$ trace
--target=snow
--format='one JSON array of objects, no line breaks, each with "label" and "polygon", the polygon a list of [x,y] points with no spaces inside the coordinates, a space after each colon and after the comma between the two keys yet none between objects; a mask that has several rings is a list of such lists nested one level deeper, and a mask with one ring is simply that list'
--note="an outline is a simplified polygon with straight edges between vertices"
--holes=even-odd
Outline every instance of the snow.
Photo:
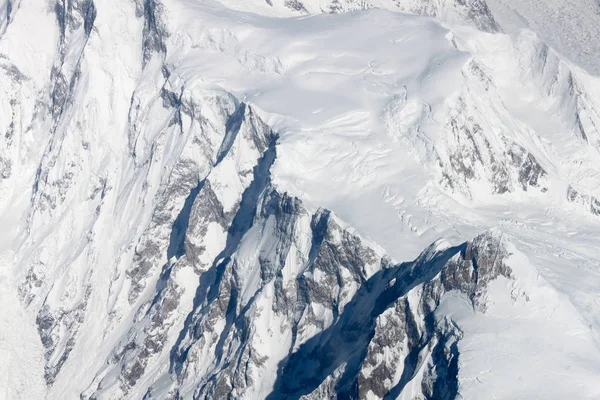
[{"label": "snow", "polygon": [[[141,21],[135,17],[135,5],[119,0],[114,7],[97,2],[100,11],[88,43],[81,30],[71,36],[63,69],[69,75],[81,60],[83,67],[74,105],[60,121],[33,120],[38,96],[46,91],[59,37],[54,15],[34,2],[24,2],[0,40],[0,53],[29,78],[16,85],[0,84],[4,98],[16,97],[22,134],[14,148],[0,147],[14,162],[13,177],[0,184],[0,222],[7,233],[0,235],[0,359],[0,398],[69,398],[102,381],[111,381],[105,362],[135,319],[136,309],[127,302],[126,266],[152,216],[153,194],[163,187],[180,154],[201,161],[202,151],[185,147],[188,138],[164,133],[171,118],[154,95],[163,87],[197,102],[211,121],[219,120],[221,110],[209,100],[211,93],[229,93],[253,107],[279,135],[271,178],[278,190],[299,197],[311,211],[323,206],[397,261],[411,260],[440,237],[455,245],[497,225],[514,241],[512,265],[518,277],[515,283],[501,278],[490,286],[488,313],[475,313],[461,296],[447,295],[438,313],[454,318],[466,333],[461,341],[460,391],[466,400],[488,392],[501,398],[600,398],[600,290],[600,217],[565,199],[568,185],[600,199],[600,91],[597,7],[589,0],[540,2],[508,0],[487,1],[505,32],[493,34],[428,18],[375,9],[336,15],[297,15],[277,1],[274,7],[255,1],[221,1],[237,11],[212,1],[164,0],[170,33],[164,62],[171,74],[166,79],[154,59],[141,71]],[[537,189],[495,195],[486,179],[469,182],[470,194],[451,190],[440,182],[443,169],[438,163],[464,144],[452,141],[444,124],[461,103],[482,126],[500,158],[507,139],[529,151],[548,173],[546,194]],[[53,388],[44,387],[43,352],[32,311],[45,302],[71,312],[85,297],[88,282],[94,290],[78,342]],[[250,182],[252,169],[259,153],[236,140],[230,153],[213,168],[208,178],[225,212],[233,210]],[[268,355],[270,375],[253,377],[262,383],[251,395],[265,397],[276,378],[277,360],[284,358],[292,341],[288,333],[267,325],[279,323],[270,308],[273,288],[266,285],[255,304],[261,311],[252,339],[259,355]],[[247,261],[261,254],[274,258],[273,244],[264,241],[264,231],[276,229],[269,220],[264,226],[254,226],[239,246],[236,260],[246,292],[240,294],[244,305],[257,289],[260,277]],[[59,208],[31,209],[32,187],[42,154],[49,187],[66,185]],[[25,306],[17,290],[27,271],[21,266],[35,264],[40,277],[51,283],[47,291],[33,292],[33,302]],[[201,260],[209,264],[226,245],[226,229],[212,221],[207,227]],[[181,308],[191,309],[198,276],[188,266],[174,276],[185,293]],[[301,263],[293,246],[282,272],[285,277],[298,275]],[[334,319],[327,308],[312,303],[312,312],[328,326]],[[297,243],[308,247],[309,220],[299,221]],[[116,183],[107,196],[91,197],[107,178]],[[210,368],[210,354],[201,354],[205,359],[197,367],[198,376]],[[299,331],[296,348],[319,330]],[[308,12],[318,12],[330,3],[316,1],[307,5]],[[589,142],[577,136],[578,119],[588,135]],[[7,111],[0,118],[3,131],[11,123]],[[478,66],[485,77],[480,81],[469,66]],[[151,376],[160,376],[166,367],[158,363]],[[168,350],[155,357],[166,364]],[[2,98],[2,111],[14,107]],[[449,14],[438,17],[447,21],[458,18]],[[466,168],[480,168],[465,158]],[[183,200],[174,198],[174,210]],[[98,207],[110,210],[96,215]],[[224,329],[220,320],[214,332]]]},{"label": "snow", "polygon": [[[448,31],[432,20],[375,10],[364,13],[286,19],[285,24],[276,24],[277,20],[249,15],[241,27],[228,20],[229,12],[225,10],[211,10],[201,25],[211,32],[226,31],[224,43],[218,43],[224,50],[215,56],[219,63],[206,62],[192,42],[168,59],[173,61],[177,79],[194,86],[195,79],[218,84],[273,116],[270,120],[280,133],[278,156],[272,177],[277,186],[299,196],[314,207],[324,206],[333,210],[362,233],[370,237],[399,259],[408,259],[417,255],[426,244],[438,238],[432,234],[407,250],[399,250],[399,243],[403,243],[402,231],[413,232],[395,217],[397,212],[392,206],[375,211],[372,206],[388,182],[403,182],[403,187],[421,179],[419,160],[405,155],[406,144],[392,139],[381,118],[382,110],[398,97],[407,95],[416,106],[443,108],[441,93],[454,91],[460,81],[460,70],[467,56],[454,48],[445,36]],[[262,70],[250,69],[236,52],[238,47],[269,60],[278,60],[285,69],[281,74],[269,75]],[[393,226],[377,228],[380,234],[374,235],[366,228],[373,220],[389,221]],[[368,29],[375,19],[378,29]],[[415,54],[414,48],[427,49]],[[196,23],[204,14],[194,17]],[[380,45],[374,47],[368,45],[376,42]],[[276,116],[286,116],[283,121]]]},{"label": "snow", "polygon": [[[476,398],[481,393],[487,393],[493,398],[594,398],[600,395],[600,385],[596,378],[600,373],[600,368],[597,362],[600,356],[598,344],[590,333],[591,326],[578,317],[578,313],[562,293],[558,292],[541,277],[524,254],[512,248],[512,256],[507,262],[517,278],[514,282],[502,277],[493,282],[487,294],[487,309],[485,313],[475,313],[468,299],[452,293],[446,296],[437,312],[441,315],[450,316],[462,328],[464,336],[459,343],[460,392],[466,398]],[[482,348],[486,349],[484,358],[481,353]],[[547,382],[566,383],[548,385]],[[522,333],[514,336],[514,330]]]},{"label": "snow", "polygon": [[596,0],[556,0],[541,2],[534,0],[487,0],[488,5],[505,31],[510,33],[523,28],[527,28],[539,34],[544,41],[570,59],[596,76],[600,75],[599,45],[597,39],[600,34],[600,8]]},{"label": "snow", "polygon": [[[326,206],[398,260],[412,259],[427,245],[442,236],[455,243],[471,238],[484,229],[499,225],[514,236],[518,246],[529,254],[538,274],[553,288],[536,302],[550,301],[568,308],[556,315],[576,319],[566,324],[571,329],[540,338],[535,332],[555,332],[559,327],[543,321],[518,324],[497,339],[508,342],[499,350],[477,335],[467,344],[483,363],[491,358],[481,356],[482,349],[492,348],[491,359],[504,364],[505,360],[531,353],[522,370],[508,370],[501,364],[490,368],[507,374],[489,382],[490,390],[505,397],[529,396],[533,393],[500,391],[520,371],[541,370],[530,387],[538,389],[546,379],[570,367],[580,383],[539,395],[557,399],[572,392],[583,398],[594,398],[598,393],[594,383],[598,337],[597,288],[600,284],[600,261],[594,250],[600,221],[565,204],[565,182],[579,182],[591,192],[598,188],[598,150],[577,142],[572,133],[572,120],[567,109],[559,105],[568,95],[567,89],[548,95],[532,75],[552,79],[551,71],[535,70],[541,41],[528,30],[508,35],[479,33],[470,28],[446,28],[430,19],[375,10],[332,16],[313,16],[278,20],[247,14],[240,26],[228,11],[214,7],[208,16],[194,13],[194,21],[212,32],[222,31],[218,62],[208,63],[196,52],[193,40],[171,58],[175,71],[185,71],[178,77],[189,84],[198,78],[227,89],[257,107],[280,132],[277,161],[272,172],[276,187],[300,197],[312,207]],[[550,192],[546,195],[532,191],[493,196],[485,182],[472,185],[473,198],[450,195],[437,186],[435,171],[430,168],[432,151],[444,152],[442,124],[455,95],[465,90],[475,111],[483,114],[492,131],[498,131],[527,148],[550,173]],[[475,60],[491,78],[497,94],[477,88],[463,72],[468,60]],[[543,350],[577,327],[579,344],[557,349],[562,358],[559,363],[550,361],[555,353]],[[589,88],[598,81],[549,49],[550,56]],[[465,398],[478,398],[473,389],[474,382],[465,383]],[[573,255],[568,258],[549,251],[549,243]],[[248,56],[240,57],[240,48],[263,63],[248,62]],[[474,362],[464,377],[471,376],[479,367]],[[596,104],[595,91],[586,91],[589,99]],[[468,322],[483,331],[484,322]],[[585,270],[572,262],[573,258],[581,260]],[[501,325],[494,325],[488,329],[497,331]],[[523,333],[514,336],[513,329]]]}]

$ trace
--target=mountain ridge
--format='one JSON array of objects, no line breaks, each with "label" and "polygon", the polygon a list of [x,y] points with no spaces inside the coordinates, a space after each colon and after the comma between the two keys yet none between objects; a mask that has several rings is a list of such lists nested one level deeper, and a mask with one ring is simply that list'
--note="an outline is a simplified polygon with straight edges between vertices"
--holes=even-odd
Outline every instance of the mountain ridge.
[{"label": "mountain ridge", "polygon": [[598,297],[600,258],[595,250],[598,237],[600,80],[587,71],[590,59],[568,59],[545,42],[549,36],[526,29],[506,33],[506,16],[498,16],[491,1],[396,3],[419,16],[374,9],[346,13],[283,17],[317,10],[320,2],[264,3],[278,15],[261,15],[256,2],[237,3],[242,12],[213,1],[172,0],[55,2],[48,6],[13,0],[0,3],[2,98],[0,102],[0,219],[7,232],[0,239],[2,322],[0,329],[4,398],[119,398],[480,398],[491,393],[500,397],[595,398],[600,364]]}]

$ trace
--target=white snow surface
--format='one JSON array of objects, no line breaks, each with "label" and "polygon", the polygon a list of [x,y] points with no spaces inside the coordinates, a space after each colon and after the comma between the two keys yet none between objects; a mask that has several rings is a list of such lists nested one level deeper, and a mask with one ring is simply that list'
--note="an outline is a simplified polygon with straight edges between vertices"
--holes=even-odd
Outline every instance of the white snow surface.
[{"label": "white snow surface", "polygon": [[[73,399],[92,385],[110,353],[136,317],[126,300],[125,264],[129,263],[138,239],[152,218],[153,194],[165,185],[163,172],[176,161],[152,155],[155,144],[199,160],[198,150],[184,148],[184,140],[160,135],[166,120],[149,98],[160,85],[193,99],[225,92],[252,106],[279,136],[271,177],[276,188],[301,199],[310,210],[326,207],[397,262],[411,260],[439,237],[457,245],[495,226],[513,242],[515,283],[501,278],[490,286],[488,313],[476,314],[459,295],[445,298],[440,312],[455,318],[466,334],[461,342],[460,392],[464,399],[499,398],[600,399],[600,216],[592,214],[585,204],[567,201],[568,187],[600,199],[600,79],[594,76],[600,69],[596,20],[591,2],[549,2],[494,0],[487,1],[505,33],[489,33],[461,24],[380,9],[342,13],[297,16],[287,8],[248,1],[164,0],[167,50],[163,61],[171,73],[164,83],[159,69],[141,68],[142,23],[131,1],[96,1],[97,19],[82,56],[84,65],[73,105],[57,124],[35,117],[37,102],[46,94],[59,31],[53,13],[41,2],[22,1],[0,39],[0,62],[13,64],[25,77],[15,85],[3,74],[0,125],[3,133],[14,119],[18,132],[12,145],[0,144],[2,158],[12,160],[12,176],[0,182],[0,304],[0,399]],[[498,158],[506,155],[506,143],[515,143],[534,156],[547,173],[541,187],[494,193],[490,165],[472,165],[478,175],[452,187],[443,179],[453,153],[465,145],[450,134],[449,122],[457,113],[468,123],[476,122]],[[64,306],[82,301],[91,286],[87,317],[69,359],[51,387],[44,383],[44,351],[34,322],[42,302]],[[239,146],[235,158],[226,158],[210,175],[222,187],[212,187],[226,210],[234,206],[248,183],[238,172],[252,170],[256,150]],[[41,160],[53,169],[48,182],[72,181],[59,207],[36,208],[32,186]],[[147,112],[132,161],[127,134],[131,95],[136,90]],[[50,288],[25,302],[18,289],[28,271],[23,266],[36,265]],[[214,223],[207,234],[207,254],[215,256],[225,243],[223,230]],[[196,275],[189,268],[176,277],[189,291],[184,303],[190,308]],[[77,63],[81,37],[72,36],[64,70]],[[104,178],[116,183],[101,201],[92,196]],[[253,243],[246,238],[237,257],[251,256]],[[273,371],[285,352],[273,348]],[[257,321],[258,339],[272,328]],[[148,163],[143,179],[133,165]],[[166,366],[157,364],[154,376],[163,376]],[[145,392],[133,391],[129,398],[141,398]],[[324,6],[308,4],[308,13]],[[278,342],[290,343],[284,333]]]}]

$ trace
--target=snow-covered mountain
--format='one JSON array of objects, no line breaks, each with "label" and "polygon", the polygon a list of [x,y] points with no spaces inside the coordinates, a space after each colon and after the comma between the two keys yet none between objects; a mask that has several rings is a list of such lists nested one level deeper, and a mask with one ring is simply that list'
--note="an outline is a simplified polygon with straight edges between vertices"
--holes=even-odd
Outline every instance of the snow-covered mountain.
[{"label": "snow-covered mountain", "polygon": [[0,203],[0,399],[378,399],[531,399],[600,398],[600,48],[600,6],[591,0],[537,2],[533,0],[55,0],[0,0]]}]

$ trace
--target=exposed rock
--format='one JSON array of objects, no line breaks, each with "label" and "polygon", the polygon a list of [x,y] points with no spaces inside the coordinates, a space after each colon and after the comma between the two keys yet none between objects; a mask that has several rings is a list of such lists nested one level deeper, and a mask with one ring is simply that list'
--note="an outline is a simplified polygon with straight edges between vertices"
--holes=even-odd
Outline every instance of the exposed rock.
[{"label": "exposed rock", "polygon": [[600,200],[593,196],[580,193],[569,184],[566,197],[569,202],[578,204],[595,216],[600,216]]}]

